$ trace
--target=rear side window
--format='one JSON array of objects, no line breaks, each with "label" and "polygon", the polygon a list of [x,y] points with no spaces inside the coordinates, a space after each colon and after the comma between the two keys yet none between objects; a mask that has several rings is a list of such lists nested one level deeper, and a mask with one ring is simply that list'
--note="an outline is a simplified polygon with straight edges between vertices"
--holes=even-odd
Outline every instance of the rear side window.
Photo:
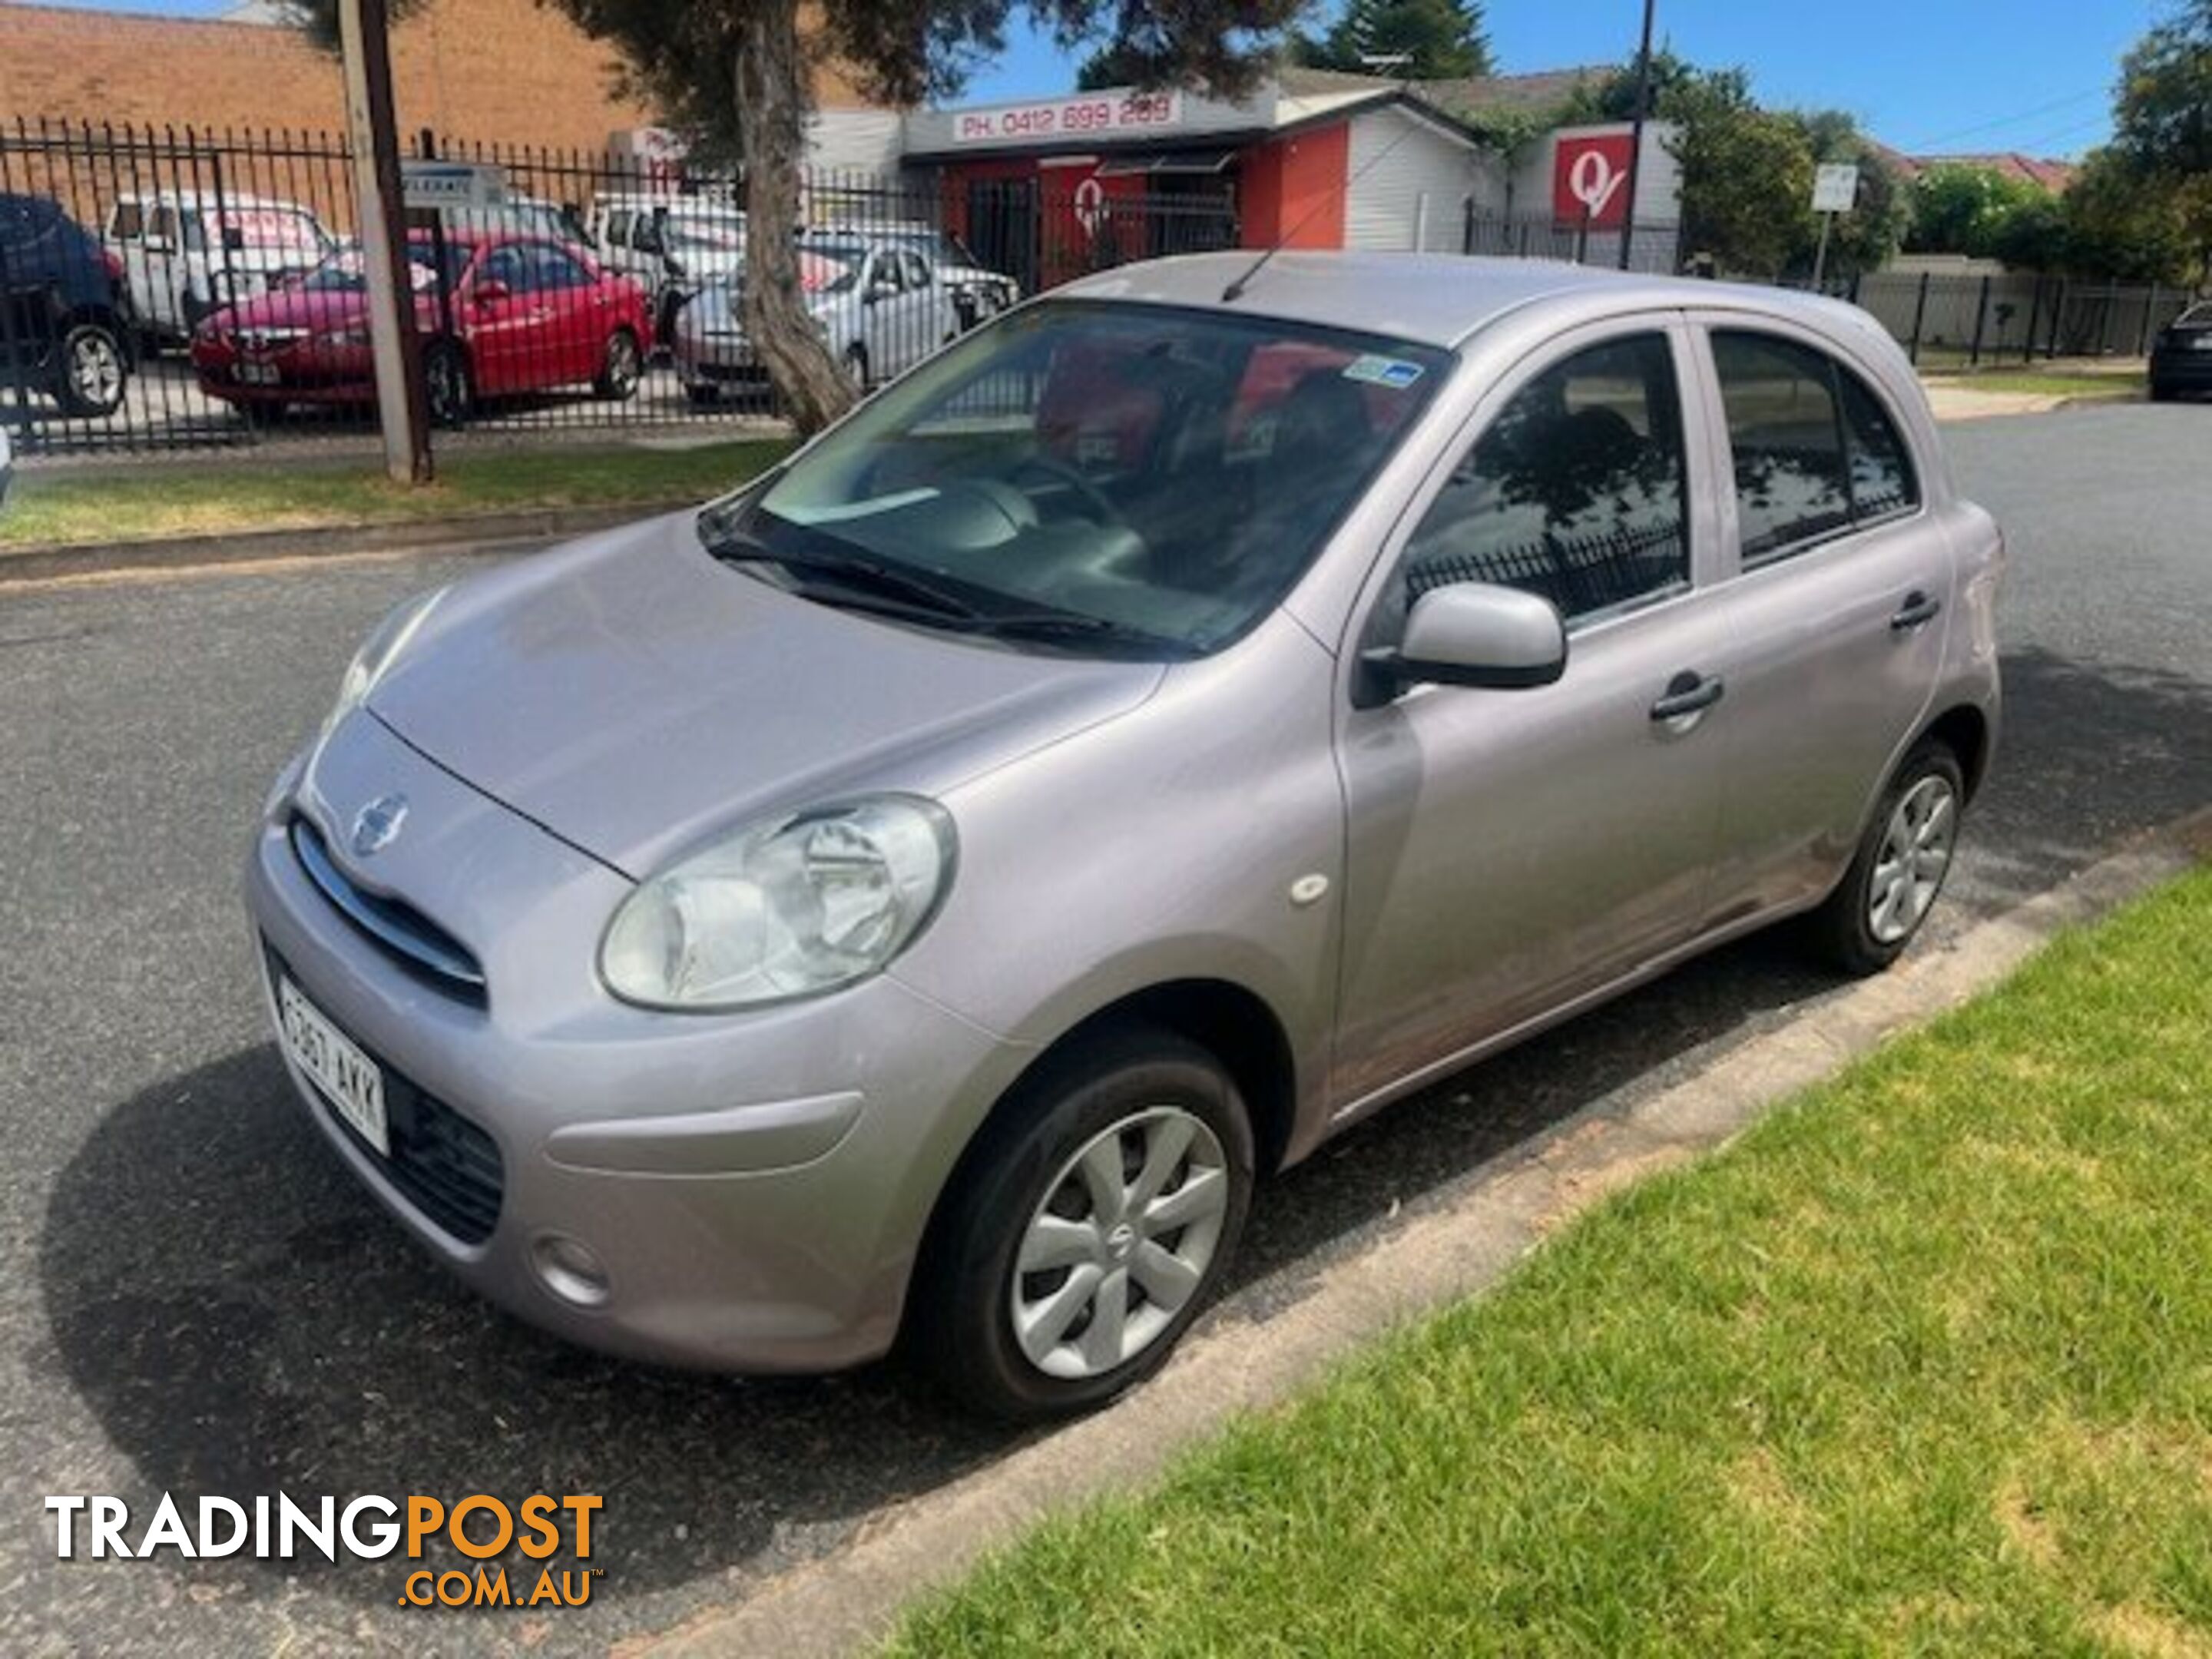
[{"label": "rear side window", "polygon": [[109,234],[119,240],[137,240],[143,234],[143,218],[142,207],[135,200],[117,204],[112,213]]},{"label": "rear side window", "polygon": [[1569,621],[1681,590],[1690,579],[1680,405],[1669,341],[1652,332],[1612,341],[1574,355],[1540,374],[1520,392],[1463,457],[1408,544],[1395,604],[1407,605],[1430,588],[1480,580],[1535,592],[1551,600]]},{"label": "rear side window", "polygon": [[1881,403],[1859,379],[1823,352],[1785,339],[1746,331],[1715,331],[1712,346],[1733,454],[1741,556],[1747,567],[1766,562],[1848,528],[1911,509],[1918,501],[1917,483],[1905,442]]}]

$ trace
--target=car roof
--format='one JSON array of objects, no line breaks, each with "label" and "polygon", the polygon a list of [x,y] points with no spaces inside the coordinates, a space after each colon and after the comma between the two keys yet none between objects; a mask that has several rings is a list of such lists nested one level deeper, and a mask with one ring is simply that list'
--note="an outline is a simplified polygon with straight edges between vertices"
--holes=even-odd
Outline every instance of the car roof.
[{"label": "car roof", "polygon": [[189,207],[216,206],[222,209],[237,208],[272,209],[299,212],[312,216],[312,210],[296,202],[244,192],[189,190],[179,191],[125,191],[114,198],[117,204],[151,204]]},{"label": "car roof", "polygon": [[1725,305],[1789,316],[1832,334],[1841,314],[1856,314],[1838,302],[1779,289],[1623,272],[1550,260],[1394,252],[1284,250],[1270,258],[1237,301],[1224,302],[1224,289],[1254,268],[1261,252],[1244,249],[1168,258],[1117,268],[1075,280],[1057,290],[1058,295],[1179,305],[1382,334],[1419,343],[1453,349],[1505,313],[1541,302],[1558,301],[1597,316],[1643,310]]}]

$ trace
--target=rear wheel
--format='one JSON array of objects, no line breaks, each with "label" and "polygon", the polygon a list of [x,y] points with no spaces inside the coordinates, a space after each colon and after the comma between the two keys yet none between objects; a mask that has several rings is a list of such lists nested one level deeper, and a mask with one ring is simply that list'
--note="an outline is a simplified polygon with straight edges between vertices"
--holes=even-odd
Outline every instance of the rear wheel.
[{"label": "rear wheel", "polygon": [[856,388],[864,395],[870,390],[870,369],[868,356],[865,346],[857,342],[848,347],[843,357],[844,366],[848,375]]},{"label": "rear wheel", "polygon": [[1910,751],[1892,778],[1843,879],[1825,903],[1808,919],[1812,938],[1821,955],[1844,972],[1862,975],[1881,971],[1896,960],[1920,929],[1939,896],[1953,860],[1965,795],[1963,775],[1954,750],[1940,741],[1928,738]]},{"label": "rear wheel", "polygon": [[1166,1031],[1137,1028],[1085,1044],[1052,1060],[1007,1102],[945,1197],[908,1305],[908,1335],[919,1358],[953,1395],[993,1417],[1030,1421],[1071,1414],[1103,1404],[1158,1369],[1219,1285],[1241,1233],[1254,1184],[1254,1142],[1246,1109],[1229,1074],[1208,1052]]},{"label": "rear wheel", "polygon": [[2148,386],[2149,400],[2154,403],[2173,402],[2178,396],[2177,389],[2170,384],[2153,380]]},{"label": "rear wheel", "polygon": [[635,335],[628,328],[618,329],[609,337],[604,351],[601,369],[594,382],[594,392],[601,398],[626,401],[635,394],[642,373],[642,351]]},{"label": "rear wheel", "polygon": [[454,428],[465,423],[472,410],[474,397],[472,379],[465,356],[452,342],[440,341],[428,347],[423,357],[423,374],[428,413],[434,425]]},{"label": "rear wheel", "polygon": [[57,352],[54,392],[65,413],[76,417],[96,417],[112,415],[121,404],[128,379],[128,362],[121,340],[114,331],[100,323],[81,323],[68,330]]}]

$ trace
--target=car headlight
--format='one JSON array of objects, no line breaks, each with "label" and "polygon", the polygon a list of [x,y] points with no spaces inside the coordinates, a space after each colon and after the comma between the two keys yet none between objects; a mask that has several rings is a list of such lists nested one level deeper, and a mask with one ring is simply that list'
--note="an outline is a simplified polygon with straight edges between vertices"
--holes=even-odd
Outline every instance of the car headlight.
[{"label": "car headlight", "polygon": [[380,679],[399,657],[449,589],[440,588],[407,600],[390,613],[370,635],[356,654],[343,678],[336,702],[325,720],[317,740],[319,745],[346,716],[362,705]]},{"label": "car headlight", "polygon": [[613,994],[632,1003],[680,1012],[728,1011],[821,994],[867,977],[892,962],[928,922],[950,884],[957,846],[951,818],[939,805],[915,796],[881,795],[775,817],[742,829],[641,884],[617,911],[600,946],[600,975]]}]

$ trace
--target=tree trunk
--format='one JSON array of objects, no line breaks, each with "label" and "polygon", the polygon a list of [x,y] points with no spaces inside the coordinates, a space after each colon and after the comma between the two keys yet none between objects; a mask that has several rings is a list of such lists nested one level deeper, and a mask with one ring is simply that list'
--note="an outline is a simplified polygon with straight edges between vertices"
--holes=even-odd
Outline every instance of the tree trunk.
[{"label": "tree trunk", "polygon": [[811,83],[798,29],[798,0],[755,0],[744,6],[735,84],[747,212],[744,324],[785,409],[803,436],[812,434],[843,413],[855,400],[859,392],[831,355],[805,304],[798,256],[801,177]]}]

